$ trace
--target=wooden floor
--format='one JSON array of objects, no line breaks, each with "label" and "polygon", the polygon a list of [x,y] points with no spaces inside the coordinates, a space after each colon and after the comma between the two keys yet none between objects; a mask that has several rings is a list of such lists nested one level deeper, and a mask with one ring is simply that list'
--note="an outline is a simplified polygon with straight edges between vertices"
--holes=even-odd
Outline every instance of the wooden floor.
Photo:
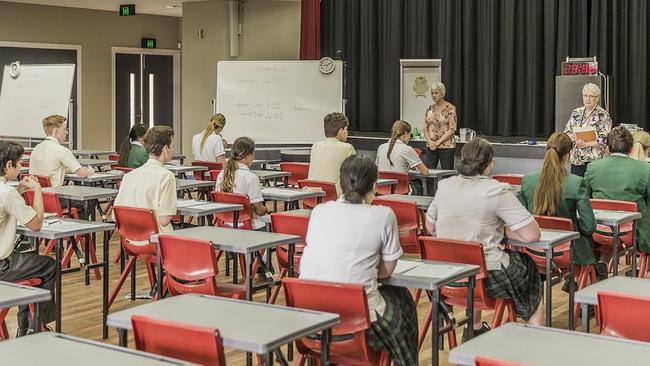
[{"label": "wooden floor", "polygon": [[[114,328],[109,328],[109,338],[103,341],[101,330],[101,300],[102,282],[98,281],[91,275],[91,286],[84,286],[82,274],[78,272],[63,275],[63,332],[75,336],[106,342],[118,345],[117,333]],[[561,284],[553,287],[553,316],[554,326],[566,329],[568,324],[568,295],[560,290]],[[127,280],[120,294],[109,311],[113,312],[150,301],[148,300],[137,300],[133,302],[123,297],[129,293],[129,281]],[[244,353],[230,349],[226,349],[226,357],[228,365],[245,365]],[[431,364],[431,348],[430,337],[427,337],[419,355],[420,365],[426,365]],[[138,289],[147,289],[149,284],[144,266],[139,266],[137,279]],[[109,291],[112,289],[119,275],[119,264],[110,264],[110,274]],[[421,323],[429,305],[425,295],[418,305],[418,314]],[[7,324],[10,330],[10,334],[15,335],[15,308],[7,318]],[[119,243],[115,234],[111,241],[110,249],[111,257],[118,251]],[[447,354],[448,346],[445,340],[445,350],[440,352],[441,365],[447,365]],[[227,281],[223,273],[225,266],[223,258],[219,264],[220,271],[220,280]],[[265,297],[264,291],[260,291],[254,297],[255,301],[264,301]],[[484,312],[483,319],[489,323],[492,317],[492,312]],[[277,304],[284,304],[284,297],[281,291]],[[457,336],[459,345],[463,329],[457,329]],[[98,256],[102,254],[100,236],[97,240],[100,246],[97,250]],[[457,316],[462,318],[463,310],[456,310]],[[133,348],[131,334],[129,340],[129,347]],[[592,330],[594,324],[592,319]]]}]

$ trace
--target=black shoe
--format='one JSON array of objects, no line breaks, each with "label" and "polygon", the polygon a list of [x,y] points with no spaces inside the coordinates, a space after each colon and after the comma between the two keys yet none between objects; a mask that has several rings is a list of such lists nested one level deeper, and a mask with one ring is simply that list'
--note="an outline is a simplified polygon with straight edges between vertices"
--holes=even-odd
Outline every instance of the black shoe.
[{"label": "black shoe", "polygon": [[562,287],[562,291],[569,293],[569,287],[572,280],[573,283],[573,287],[574,291],[577,290],[577,285],[574,279],[570,277],[566,279]]},{"label": "black shoe", "polygon": [[27,335],[29,330],[28,328],[19,328],[17,329],[16,338],[22,337]]},{"label": "black shoe", "polygon": [[[473,336],[476,337],[482,334],[487,332],[491,329],[489,325],[485,322],[482,322],[482,325],[480,329],[474,329],[473,334],[474,332]],[[464,343],[468,341],[467,328],[464,328],[462,338],[462,343]]]},{"label": "black shoe", "polygon": [[608,277],[608,267],[606,263],[601,261],[595,264],[596,278],[597,281],[601,281],[607,279]]}]

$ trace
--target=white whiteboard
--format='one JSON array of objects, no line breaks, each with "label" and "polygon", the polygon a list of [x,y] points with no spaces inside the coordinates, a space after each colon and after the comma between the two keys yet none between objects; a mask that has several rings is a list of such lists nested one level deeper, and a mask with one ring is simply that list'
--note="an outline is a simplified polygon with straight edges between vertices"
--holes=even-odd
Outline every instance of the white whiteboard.
[{"label": "white whiteboard", "polygon": [[342,112],[342,62],[336,61],[336,68],[330,75],[319,72],[318,61],[220,61],[217,65],[217,86],[216,111],[226,117],[227,123],[222,133],[225,139],[231,142],[238,137],[247,136],[260,143],[310,143],[324,139],[323,118],[330,112]]},{"label": "white whiteboard", "polygon": [[2,79],[2,86],[0,90],[0,135],[16,137],[34,137],[41,138],[45,136],[42,126],[43,118],[56,113],[67,118],[72,90],[75,71],[75,64],[53,64],[51,65],[20,65],[20,72],[16,78],[12,77],[9,72],[9,66],[5,64]]}]

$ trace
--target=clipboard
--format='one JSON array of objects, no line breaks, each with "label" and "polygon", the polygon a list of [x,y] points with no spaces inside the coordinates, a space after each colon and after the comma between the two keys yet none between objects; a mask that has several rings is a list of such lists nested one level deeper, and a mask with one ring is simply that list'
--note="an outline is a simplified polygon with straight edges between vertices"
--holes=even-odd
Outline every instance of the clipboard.
[{"label": "clipboard", "polygon": [[574,132],[576,139],[580,139],[586,142],[589,142],[596,141],[597,137],[596,131],[595,128],[591,127],[576,127],[575,129],[574,127]]}]

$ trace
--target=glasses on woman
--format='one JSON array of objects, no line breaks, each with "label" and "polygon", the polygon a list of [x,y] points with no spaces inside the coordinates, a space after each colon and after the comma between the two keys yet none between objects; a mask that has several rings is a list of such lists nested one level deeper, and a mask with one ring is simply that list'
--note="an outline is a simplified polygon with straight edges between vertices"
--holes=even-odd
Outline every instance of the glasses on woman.
[{"label": "glasses on woman", "polygon": [[593,95],[589,95],[583,94],[582,96],[583,98],[594,99],[599,97],[600,96]]}]

